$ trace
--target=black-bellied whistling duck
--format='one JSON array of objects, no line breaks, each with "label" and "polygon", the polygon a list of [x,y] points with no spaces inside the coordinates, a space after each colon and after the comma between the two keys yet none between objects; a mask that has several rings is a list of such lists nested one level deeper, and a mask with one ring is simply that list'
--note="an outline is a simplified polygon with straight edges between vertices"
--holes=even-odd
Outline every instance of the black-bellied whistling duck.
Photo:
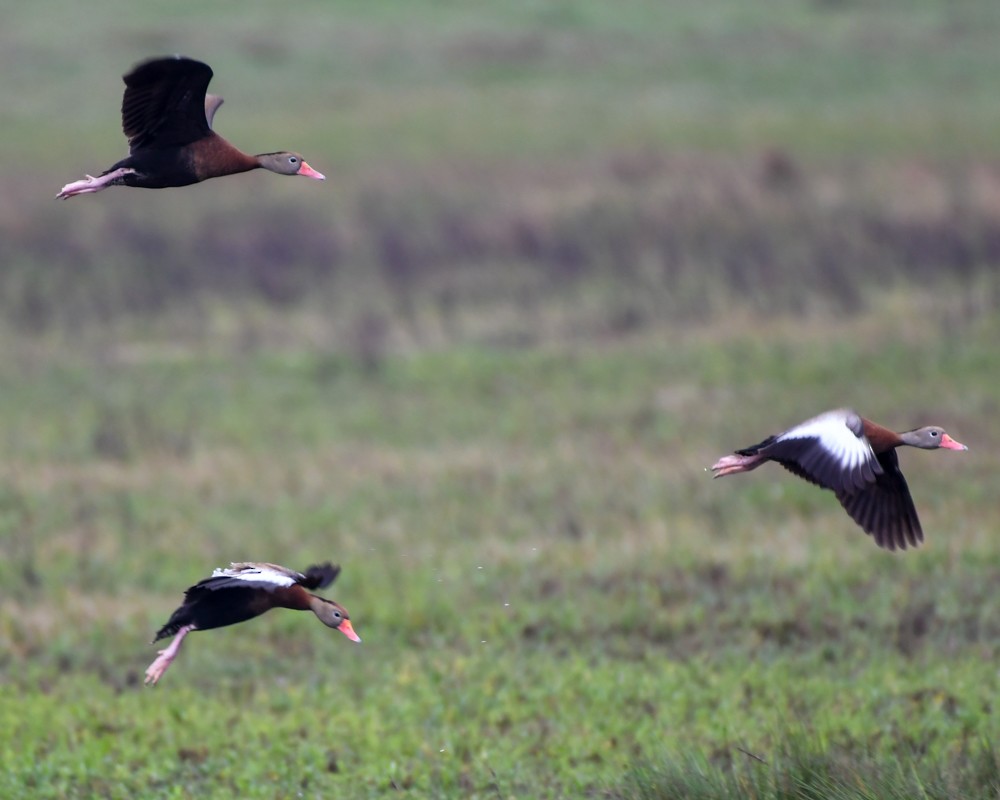
[{"label": "black-bellied whistling duck", "polygon": [[839,409],[821,414],[779,434],[771,436],[758,444],[721,458],[712,468],[715,477],[750,471],[769,461],[775,461],[793,473],[823,488],[832,490],[853,520],[882,547],[892,550],[915,546],[923,540],[923,533],[907,484],[899,466],[896,448],[903,445],[926,449],[968,450],[966,446],[954,440],[940,427],[930,426],[900,433],[894,432],[861,417],[851,409]]},{"label": "black-bellied whistling duck", "polygon": [[93,193],[115,185],[155,188],[185,186],[212,178],[263,168],[284,175],[299,175],[323,181],[325,176],[313,169],[295,152],[279,152],[251,155],[242,152],[214,132],[211,127],[214,114],[223,101],[221,97],[205,94],[213,73],[207,64],[181,56],[153,58],[139,64],[123,78],[126,86],[122,104],[122,128],[129,142],[129,155],[97,177],[88,176],[63,187],[56,198],[65,199],[81,194]]},{"label": "black-bellied whistling duck", "polygon": [[303,574],[273,563],[232,563],[228,569],[215,569],[211,577],[203,580],[186,590],[183,604],[172,614],[169,620],[158,632],[153,642],[174,635],[174,639],[166,649],[162,650],[145,672],[145,683],[155,685],[177,654],[186,635],[193,631],[223,627],[248,620],[274,608],[287,608],[297,610],[311,610],[325,625],[338,630],[354,642],[361,642],[360,638],[354,631],[347,611],[337,603],[313,594],[306,590],[322,588],[332,583],[341,569],[329,563],[309,567]]}]

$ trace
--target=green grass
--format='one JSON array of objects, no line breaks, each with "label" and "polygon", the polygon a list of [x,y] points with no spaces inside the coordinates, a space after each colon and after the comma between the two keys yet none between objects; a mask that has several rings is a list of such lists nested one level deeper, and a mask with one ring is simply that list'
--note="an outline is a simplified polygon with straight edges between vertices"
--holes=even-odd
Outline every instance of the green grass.
[{"label": "green grass", "polygon": [[817,798],[825,800],[856,798],[946,798],[972,796],[991,796],[1000,785],[996,755],[989,743],[972,744],[955,753],[944,770],[937,764],[930,765],[924,760],[914,763],[908,760],[896,761],[858,754],[857,747],[841,747],[810,739],[810,734],[796,731],[774,760],[767,761],[744,749],[736,755],[725,754],[722,758],[724,769],[704,758],[680,760],[637,768],[621,792],[611,793],[612,797],[642,798],[646,800],[676,797]]},{"label": "green grass", "polygon": [[[966,779],[981,741],[995,741],[997,557],[990,544],[996,526],[991,489],[973,478],[993,469],[992,375],[996,373],[995,328],[979,324],[948,333],[937,324],[900,339],[873,320],[884,346],[872,350],[864,333],[795,342],[779,329],[748,345],[739,338],[635,340],[626,347],[513,352],[463,350],[387,359],[376,374],[305,351],[293,357],[260,353],[228,360],[184,352],[168,360],[112,361],[100,353],[34,355],[31,379],[5,395],[0,437],[5,442],[2,581],[9,593],[0,617],[5,797],[271,796],[300,791],[309,796],[665,796],[691,759],[706,759],[709,786],[743,779],[743,750],[783,764],[789,748],[828,763],[832,781],[854,762],[873,786],[867,763],[921,785]],[[970,453],[905,453],[904,462],[929,537],[925,547],[902,556],[878,552],[829,496],[776,471],[715,483],[702,470],[714,457],[829,404],[862,400],[864,411],[900,428],[934,419],[971,445]],[[303,615],[278,612],[242,626],[195,636],[157,689],[141,688],[140,675],[156,649],[145,644],[189,585],[215,565],[242,558],[275,559],[296,565],[333,557],[345,568],[330,594],[348,607],[364,643],[355,647]],[[795,398],[780,390],[794,375]]]}]

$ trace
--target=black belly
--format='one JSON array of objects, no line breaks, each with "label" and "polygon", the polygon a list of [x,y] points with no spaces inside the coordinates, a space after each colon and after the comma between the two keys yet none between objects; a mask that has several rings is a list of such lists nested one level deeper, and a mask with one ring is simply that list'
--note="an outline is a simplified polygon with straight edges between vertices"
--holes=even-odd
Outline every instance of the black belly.
[{"label": "black belly", "polygon": [[184,186],[199,182],[191,155],[187,150],[180,148],[168,148],[166,149],[143,149],[116,163],[107,172],[113,171],[119,168],[128,168],[136,171],[132,174],[128,174],[114,180],[112,184],[146,188],[163,188]]},{"label": "black belly", "polygon": [[214,591],[206,590],[197,593],[197,597],[179,607],[157,634],[155,641],[176,634],[181,627],[193,624],[198,630],[204,630],[232,625],[248,620],[263,613],[259,603],[259,589],[237,587]]}]

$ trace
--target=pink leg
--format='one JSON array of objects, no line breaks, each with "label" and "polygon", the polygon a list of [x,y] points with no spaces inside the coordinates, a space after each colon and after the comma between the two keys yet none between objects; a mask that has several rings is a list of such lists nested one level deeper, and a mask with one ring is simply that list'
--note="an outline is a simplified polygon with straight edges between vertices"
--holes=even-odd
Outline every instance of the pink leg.
[{"label": "pink leg", "polygon": [[114,180],[128,174],[133,174],[135,170],[128,168],[120,168],[99,177],[87,175],[84,179],[66,184],[55,199],[68,199],[79,194],[93,193],[104,189]]},{"label": "pink leg", "polygon": [[735,454],[725,456],[719,459],[711,468],[715,478],[737,473],[750,471],[764,463],[764,459],[758,455],[749,455],[747,456]]},{"label": "pink leg", "polygon": [[180,628],[169,646],[159,652],[158,656],[147,669],[145,675],[145,685],[155,685],[165,672],[177,654],[186,635],[197,628],[192,624]]}]

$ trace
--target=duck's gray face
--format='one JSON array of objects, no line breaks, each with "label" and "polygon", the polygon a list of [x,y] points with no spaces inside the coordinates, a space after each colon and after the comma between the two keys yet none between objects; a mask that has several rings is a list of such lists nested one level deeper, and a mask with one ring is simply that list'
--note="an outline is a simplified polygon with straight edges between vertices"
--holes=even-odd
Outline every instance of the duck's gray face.
[{"label": "duck's gray face", "polygon": [[262,154],[257,157],[262,168],[283,175],[299,175],[317,180],[325,180],[325,176],[308,165],[300,155],[296,153],[283,151],[284,152]]},{"label": "duck's gray face", "polygon": [[907,433],[902,437],[907,444],[924,449],[933,449],[942,448],[956,450],[968,450],[967,446],[958,442],[948,435],[942,428],[935,426],[928,426]]},{"label": "duck's gray face", "polygon": [[323,600],[322,605],[314,608],[315,613],[324,624],[339,631],[353,641],[360,642],[360,638],[354,631],[347,611],[337,603],[329,600]]}]

